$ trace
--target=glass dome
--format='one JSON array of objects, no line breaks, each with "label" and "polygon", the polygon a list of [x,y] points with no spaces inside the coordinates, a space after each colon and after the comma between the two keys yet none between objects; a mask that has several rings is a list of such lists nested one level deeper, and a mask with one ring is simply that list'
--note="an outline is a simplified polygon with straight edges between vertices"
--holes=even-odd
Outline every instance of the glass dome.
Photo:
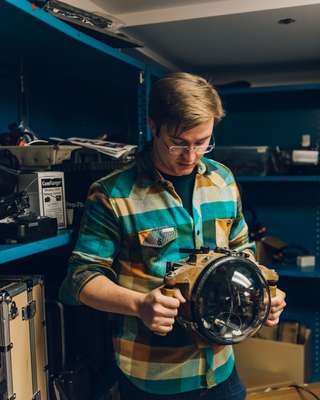
[{"label": "glass dome", "polygon": [[243,340],[254,333],[266,320],[270,310],[270,293],[269,286],[256,265],[246,258],[233,256],[225,256],[208,263],[203,270],[194,284],[190,300],[191,318],[197,327],[198,333],[207,340],[222,344],[230,344],[239,342]]}]

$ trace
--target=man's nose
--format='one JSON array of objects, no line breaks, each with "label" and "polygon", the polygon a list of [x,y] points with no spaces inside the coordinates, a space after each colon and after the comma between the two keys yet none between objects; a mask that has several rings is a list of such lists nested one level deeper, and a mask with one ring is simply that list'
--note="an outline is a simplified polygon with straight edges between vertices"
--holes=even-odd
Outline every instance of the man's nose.
[{"label": "man's nose", "polygon": [[186,161],[190,162],[194,161],[196,157],[196,153],[192,148],[188,148],[188,150],[184,151],[183,155],[185,160],[188,160]]}]

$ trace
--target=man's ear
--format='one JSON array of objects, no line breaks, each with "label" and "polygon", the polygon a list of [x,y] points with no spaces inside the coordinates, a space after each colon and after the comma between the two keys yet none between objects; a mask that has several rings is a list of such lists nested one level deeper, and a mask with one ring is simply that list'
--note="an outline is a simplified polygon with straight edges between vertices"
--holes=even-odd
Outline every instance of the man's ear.
[{"label": "man's ear", "polygon": [[148,121],[149,123],[150,130],[151,132],[153,137],[155,137],[157,134],[157,129],[156,125],[152,119],[150,117]]}]

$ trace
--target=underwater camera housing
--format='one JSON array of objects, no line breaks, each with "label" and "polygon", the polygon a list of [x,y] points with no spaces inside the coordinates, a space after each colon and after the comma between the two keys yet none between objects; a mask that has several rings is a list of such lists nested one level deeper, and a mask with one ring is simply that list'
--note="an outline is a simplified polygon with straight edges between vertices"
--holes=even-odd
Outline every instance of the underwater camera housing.
[{"label": "underwater camera housing", "polygon": [[175,289],[179,288],[187,303],[180,305],[178,315],[176,319],[182,326],[191,331],[196,335],[198,343],[213,343],[225,345],[237,343],[254,334],[263,324],[266,320],[270,311],[271,303],[271,298],[275,293],[278,276],[276,272],[258,264],[250,259],[249,253],[233,251],[222,247],[211,251],[207,248],[190,250],[181,248],[181,252],[189,252],[190,256],[178,262],[167,262],[167,273],[164,279],[165,286],[162,290],[165,295],[173,296]]}]

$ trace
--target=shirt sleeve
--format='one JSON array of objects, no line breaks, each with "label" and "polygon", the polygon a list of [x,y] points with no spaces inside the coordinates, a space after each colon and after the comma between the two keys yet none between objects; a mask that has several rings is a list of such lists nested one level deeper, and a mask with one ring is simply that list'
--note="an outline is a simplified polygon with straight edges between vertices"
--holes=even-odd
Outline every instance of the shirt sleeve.
[{"label": "shirt sleeve", "polygon": [[94,183],[90,189],[76,245],[69,261],[67,274],[61,286],[59,296],[62,301],[67,304],[81,304],[79,300],[79,295],[82,289],[90,280],[99,275],[103,275],[113,280],[117,278],[117,272],[114,266],[114,260],[120,248],[120,234],[119,221],[112,207],[112,201],[103,189],[99,183]]},{"label": "shirt sleeve", "polygon": [[250,242],[249,238],[248,227],[246,222],[244,218],[241,199],[240,195],[239,190],[236,183],[234,183],[234,188],[236,195],[236,201],[237,207],[236,216],[233,222],[230,233],[229,238],[229,245],[230,249],[236,249],[242,250],[246,252],[253,257],[255,253],[255,242]]}]

